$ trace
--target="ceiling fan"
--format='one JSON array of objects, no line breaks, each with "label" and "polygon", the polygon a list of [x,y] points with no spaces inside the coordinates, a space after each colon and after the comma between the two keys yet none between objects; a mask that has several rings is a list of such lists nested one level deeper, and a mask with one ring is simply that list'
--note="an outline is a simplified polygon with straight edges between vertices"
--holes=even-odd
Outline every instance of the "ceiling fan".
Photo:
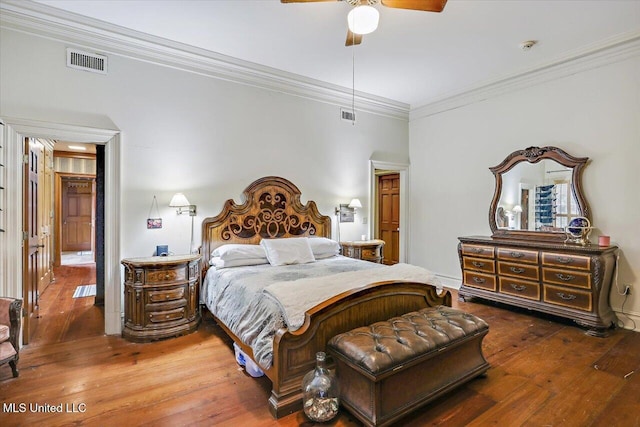
[{"label": "ceiling fan", "polygon": [[300,3],[315,2],[338,1],[345,1],[354,7],[349,13],[347,18],[348,24],[348,31],[345,46],[359,45],[362,41],[362,36],[372,32],[376,29],[378,24],[379,12],[373,6],[379,3],[386,7],[413,10],[433,12],[441,12],[445,7],[447,0],[281,0],[281,3]]}]

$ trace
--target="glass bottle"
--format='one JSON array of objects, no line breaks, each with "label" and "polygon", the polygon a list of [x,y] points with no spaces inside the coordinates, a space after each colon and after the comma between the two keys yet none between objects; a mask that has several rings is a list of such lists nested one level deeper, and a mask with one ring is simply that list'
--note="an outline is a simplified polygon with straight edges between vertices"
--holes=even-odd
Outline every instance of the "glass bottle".
[{"label": "glass bottle", "polygon": [[326,356],[324,352],[318,352],[316,355],[316,365],[315,369],[309,372],[304,376],[302,384],[303,396],[303,405],[305,414],[313,421],[322,422],[328,421],[334,418],[338,414],[339,400],[339,389],[337,380],[333,372],[332,372],[325,367],[325,360]]}]

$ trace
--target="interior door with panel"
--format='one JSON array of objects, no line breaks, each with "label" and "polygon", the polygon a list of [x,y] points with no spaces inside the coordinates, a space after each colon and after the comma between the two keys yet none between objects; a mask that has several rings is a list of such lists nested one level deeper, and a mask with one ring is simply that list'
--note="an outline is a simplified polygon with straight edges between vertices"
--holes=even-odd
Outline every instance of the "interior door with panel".
[{"label": "interior door with panel", "polygon": [[95,210],[95,199],[94,180],[90,179],[84,179],[62,178],[62,233],[61,237],[62,241],[62,251],[91,251],[93,248],[93,225]]},{"label": "interior door with panel", "polygon": [[24,145],[25,160],[24,171],[24,207],[23,211],[24,219],[23,272],[23,294],[25,314],[23,332],[23,343],[27,345],[38,324],[39,310],[39,294],[38,290],[39,276],[39,250],[45,247],[40,240],[39,232],[40,226],[38,222],[40,217],[38,212],[39,172],[40,158],[43,154],[42,146],[38,141],[32,138],[26,138]]},{"label": "interior door with panel", "polygon": [[400,206],[400,173],[393,173],[384,175],[378,176],[378,222],[379,238],[385,242],[383,263],[388,264],[395,264],[399,262]]}]

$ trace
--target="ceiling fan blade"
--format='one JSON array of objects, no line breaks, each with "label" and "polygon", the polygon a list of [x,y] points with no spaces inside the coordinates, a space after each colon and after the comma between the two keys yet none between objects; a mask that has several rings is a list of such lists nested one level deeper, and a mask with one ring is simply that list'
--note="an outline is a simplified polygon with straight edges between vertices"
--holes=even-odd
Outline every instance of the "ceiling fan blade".
[{"label": "ceiling fan blade", "polygon": [[425,11],[432,12],[441,12],[444,8],[448,0],[381,0],[381,3],[385,6],[392,8],[408,9],[413,10]]},{"label": "ceiling fan blade", "polygon": [[352,46],[361,44],[362,40],[362,35],[360,34],[356,34],[351,31],[348,28],[347,36],[345,44],[345,46]]},{"label": "ceiling fan blade", "polygon": [[339,1],[341,0],[281,0],[281,3],[296,3],[315,2],[327,2],[332,1],[334,2]]}]

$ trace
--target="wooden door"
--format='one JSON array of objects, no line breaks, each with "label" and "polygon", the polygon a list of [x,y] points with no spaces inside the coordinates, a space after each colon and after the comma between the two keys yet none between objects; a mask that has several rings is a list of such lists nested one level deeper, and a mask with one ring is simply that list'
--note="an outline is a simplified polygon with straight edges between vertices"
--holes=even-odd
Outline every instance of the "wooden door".
[{"label": "wooden door", "polygon": [[399,173],[383,175],[378,177],[378,222],[379,238],[385,241],[383,263],[388,264],[395,264],[399,262],[400,198],[400,177]]},{"label": "wooden door", "polygon": [[23,262],[23,286],[24,308],[25,312],[23,334],[23,343],[27,345],[38,324],[39,311],[39,294],[38,290],[39,276],[39,250],[44,248],[39,236],[40,224],[38,223],[40,216],[38,211],[39,173],[40,158],[43,154],[41,145],[33,138],[25,138],[24,196],[24,222],[25,226],[24,235]]},{"label": "wooden door", "polygon": [[95,210],[94,208],[95,202],[94,180],[62,178],[62,206],[61,213],[62,229],[61,233],[62,251],[89,251],[93,250],[93,225]]}]

